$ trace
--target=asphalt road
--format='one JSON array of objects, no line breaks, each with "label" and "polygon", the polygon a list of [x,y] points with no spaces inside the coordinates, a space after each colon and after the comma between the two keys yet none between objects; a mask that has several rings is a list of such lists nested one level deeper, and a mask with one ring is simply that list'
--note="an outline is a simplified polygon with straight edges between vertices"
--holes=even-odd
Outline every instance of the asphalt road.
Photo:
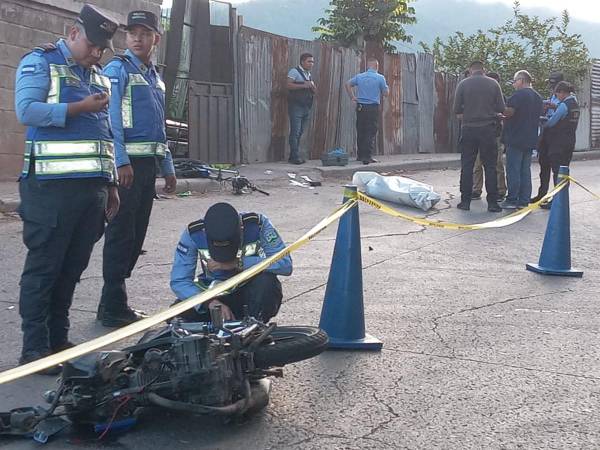
[{"label": "asphalt road", "polygon": [[[108,443],[98,442],[89,437],[65,432],[46,446],[50,449],[106,446],[120,448],[270,449],[523,448],[600,448],[600,408],[599,295],[600,203],[574,185],[571,189],[572,258],[574,266],[585,270],[583,279],[545,277],[525,271],[525,262],[537,262],[549,212],[537,211],[518,224],[502,229],[468,232],[426,228],[387,216],[361,204],[364,297],[367,331],[385,341],[380,353],[333,351],[285,368],[285,377],[274,381],[271,403],[265,411],[243,421],[225,423],[216,419],[144,410],[136,429]],[[216,201],[231,201],[238,209],[266,213],[287,241],[295,240],[341,202],[343,180],[326,180],[324,186],[311,190],[290,185],[280,178],[263,184],[272,194],[235,197],[227,192],[156,201],[144,255],[128,285],[132,305],[150,312],[160,311],[173,301],[168,282],[173,252],[181,230]],[[276,322],[283,324],[318,324],[335,237],[336,225],[294,254],[294,274],[284,282],[284,304]],[[15,366],[19,352],[18,282],[25,252],[21,240],[21,223],[12,216],[0,216],[0,370]],[[71,339],[79,343],[106,331],[93,320],[101,286],[101,247],[99,243],[74,298]],[[471,213],[457,210],[458,170],[415,172],[412,177],[433,185],[444,197],[430,217],[469,224],[498,217],[486,211],[484,201],[473,201]],[[56,384],[51,377],[33,376],[0,387],[0,411],[43,402],[40,393]],[[600,161],[574,162],[571,174],[595,192],[600,192]],[[23,439],[0,439],[0,447],[19,449],[38,448],[34,442]]]}]

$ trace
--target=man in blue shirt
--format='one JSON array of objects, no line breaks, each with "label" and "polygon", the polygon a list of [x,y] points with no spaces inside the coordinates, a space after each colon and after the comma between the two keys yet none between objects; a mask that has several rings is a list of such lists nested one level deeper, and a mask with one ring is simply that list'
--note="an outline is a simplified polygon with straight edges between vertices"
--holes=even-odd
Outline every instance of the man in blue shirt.
[{"label": "man in blue shirt", "polygon": [[292,164],[302,164],[306,162],[300,155],[300,141],[306,127],[316,91],[316,86],[312,78],[311,71],[314,65],[314,58],[312,54],[308,53],[303,53],[300,58],[300,65],[289,70],[287,82],[288,98],[288,112],[290,124],[290,132],[289,139],[290,153],[288,162]]},{"label": "man in blue shirt", "polygon": [[[551,171],[551,164],[548,158],[548,147],[549,143],[546,137],[545,129],[543,126],[540,137],[537,150],[538,152],[538,160],[540,167],[540,186],[537,195],[531,199],[532,203],[536,202],[547,194],[549,187]],[[557,107],[559,100],[555,93],[555,88],[559,82],[564,81],[564,76],[562,72],[554,71],[550,75],[547,81],[549,89],[552,93],[550,98],[544,101],[544,114],[541,118],[545,123],[554,113]]]},{"label": "man in blue shirt", "polygon": [[124,55],[117,56],[104,68],[104,73],[111,81],[112,93],[109,107],[116,157],[116,164],[119,176],[121,207],[116,217],[106,228],[103,258],[103,273],[104,283],[97,317],[105,327],[121,327],[143,318],[144,314],[129,307],[125,280],[130,277],[141,252],[148,226],[155,194],[156,166],[157,161],[165,180],[164,192],[175,192],[176,180],[171,154],[167,147],[165,127],[165,93],[164,84],[151,61],[152,55],[160,40],[158,17],[150,11],[133,11],[128,14],[126,41],[127,49]]},{"label": "man in blue shirt", "polygon": [[528,206],[530,200],[532,187],[531,176],[531,160],[532,152],[538,141],[539,118],[543,111],[543,99],[532,87],[532,77],[525,69],[515,73],[512,83],[516,91],[507,101],[506,119],[503,131],[503,141],[506,147],[506,166],[508,191],[506,200],[500,206],[504,209],[516,209]]},{"label": "man in blue shirt", "polygon": [[[218,203],[209,208],[204,218],[188,225],[182,234],[176,249],[171,275],[171,287],[179,302],[183,301],[240,272],[253,266],[284,249],[285,245],[279,234],[266,216],[255,213],[239,214],[229,203]],[[282,290],[277,275],[289,276],[292,272],[292,261],[289,255],[270,266],[264,271],[236,289],[212,300],[208,305],[208,309],[220,306],[225,320],[241,319],[246,305],[249,314],[257,319],[267,322],[278,313],[282,297]],[[207,321],[208,317],[206,308],[202,307],[186,312],[182,318],[192,321]],[[197,273],[198,264],[200,264],[201,272]]]},{"label": "man in blue shirt", "polygon": [[369,58],[367,62],[367,71],[357,75],[344,84],[346,91],[352,100],[356,105],[357,116],[356,120],[357,138],[357,160],[362,161],[365,165],[377,162],[373,157],[374,148],[379,126],[379,121],[381,97],[387,97],[389,93],[389,89],[384,76],[378,73],[379,67],[379,63],[377,59],[373,58]]},{"label": "man in blue shirt", "polygon": [[[558,181],[558,173],[560,166],[568,166],[571,161],[576,141],[576,132],[580,115],[580,111],[578,102],[573,92],[573,87],[565,81],[561,81],[556,85],[554,93],[556,97],[557,102],[555,111],[547,121],[543,124],[543,132],[548,142],[547,151],[547,162],[552,171],[555,185]],[[548,208],[551,202],[542,205],[542,207]]]},{"label": "man in blue shirt", "polygon": [[[20,283],[19,309],[22,319],[23,345],[20,363],[24,364],[72,346],[68,339],[69,313],[75,287],[87,265],[94,245],[103,233],[105,215],[109,221],[116,215],[119,205],[110,121],[106,109],[110,94],[110,84],[96,66],[106,48],[112,48],[111,40],[119,23],[91,5],[84,5],[76,22],[69,30],[67,38],[35,50],[24,57],[17,68],[15,95],[15,109],[19,121],[27,126],[25,160],[19,186],[21,201],[19,212],[23,222],[23,239],[28,251]],[[58,366],[44,371],[48,375],[61,372]]]}]

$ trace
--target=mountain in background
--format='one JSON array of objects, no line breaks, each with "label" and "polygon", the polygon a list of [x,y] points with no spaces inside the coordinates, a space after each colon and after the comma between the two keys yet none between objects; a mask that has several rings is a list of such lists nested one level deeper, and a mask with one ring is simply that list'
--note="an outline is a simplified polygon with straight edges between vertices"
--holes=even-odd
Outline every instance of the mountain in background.
[{"label": "mountain in background", "polygon": [[[404,52],[413,52],[421,50],[418,44],[421,41],[431,44],[437,35],[443,39],[458,31],[470,34],[480,29],[485,30],[502,24],[512,16],[512,8],[504,4],[483,4],[472,1],[458,0],[418,0],[411,4],[416,8],[417,25],[407,26],[407,32],[413,36],[413,43],[397,43],[398,50]],[[329,0],[251,0],[236,5],[239,14],[244,16],[244,24],[250,27],[290,37],[311,40],[317,36],[310,30],[323,15],[329,4]],[[581,34],[593,57],[600,57],[600,40],[594,38],[600,28],[600,24],[578,20],[571,17],[570,32]],[[535,8],[521,8],[524,12],[545,18],[555,16],[561,16],[559,12]]]}]

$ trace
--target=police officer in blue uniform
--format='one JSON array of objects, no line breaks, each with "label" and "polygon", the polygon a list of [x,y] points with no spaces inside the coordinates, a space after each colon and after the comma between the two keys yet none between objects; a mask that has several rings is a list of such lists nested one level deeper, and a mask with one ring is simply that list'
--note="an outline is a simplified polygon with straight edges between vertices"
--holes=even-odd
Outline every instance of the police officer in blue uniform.
[{"label": "police officer in blue uniform", "polygon": [[548,145],[547,152],[548,164],[553,172],[554,184],[558,183],[558,174],[560,166],[567,166],[570,164],[574,150],[576,141],[576,132],[580,116],[580,108],[577,100],[573,92],[573,88],[567,81],[560,81],[556,86],[554,92],[557,100],[556,109],[548,120],[544,125],[544,135]]},{"label": "police officer in blue uniform", "polygon": [[148,226],[155,194],[156,166],[157,161],[165,180],[165,193],[175,192],[176,180],[172,158],[166,143],[165,118],[165,86],[151,60],[152,54],[160,40],[158,17],[150,11],[134,11],[128,14],[126,41],[127,49],[125,53],[114,58],[104,69],[104,74],[110,79],[112,90],[110,105],[110,113],[119,179],[120,210],[115,218],[106,228],[103,258],[103,272],[104,284],[97,317],[104,326],[115,327],[123,326],[145,317],[144,314],[129,307],[125,280],[130,277],[141,252]]},{"label": "police officer in blue uniform", "polygon": [[[182,234],[176,250],[171,275],[171,287],[180,302],[201,292],[260,262],[285,248],[285,245],[277,231],[266,216],[255,213],[238,213],[232,205],[225,203],[218,203],[209,208],[203,220],[199,220],[190,224]],[[289,255],[270,266],[264,271],[236,289],[210,301],[207,308],[220,306],[225,320],[241,319],[246,305],[249,315],[266,322],[276,315],[281,304],[282,290],[277,275],[289,276],[292,272],[292,261]],[[207,321],[208,316],[206,308],[201,305],[198,310],[191,309],[182,317],[192,321]],[[197,275],[198,264],[202,271]]]},{"label": "police officer in blue uniform", "polygon": [[[531,199],[531,203],[537,202],[547,194],[549,187],[552,167],[548,156],[549,140],[545,131],[546,127],[542,126],[541,132],[538,145],[538,160],[540,167],[540,186],[537,195]],[[560,101],[556,95],[555,90],[558,83],[564,81],[564,77],[563,72],[555,71],[550,74],[547,82],[552,94],[549,99],[544,101],[544,110],[545,114],[542,118],[542,125],[552,117]]]},{"label": "police officer in blue uniform", "polygon": [[389,89],[385,77],[378,73],[379,67],[378,59],[372,58],[367,59],[367,70],[364,72],[355,76],[345,83],[345,88],[352,101],[356,104],[357,117],[356,120],[357,142],[357,160],[366,165],[378,162],[373,156],[379,124],[380,106],[382,98],[389,96]]},{"label": "police officer in blue uniform", "polygon": [[[101,74],[98,64],[105,49],[112,48],[111,40],[119,24],[96,8],[85,4],[66,38],[53,45],[35,49],[23,58],[16,71],[15,108],[19,121],[27,126],[24,165],[20,181],[20,215],[23,220],[23,239],[28,251],[21,279],[19,307],[22,319],[23,345],[20,363],[24,364],[72,346],[68,339],[69,313],[75,287],[87,265],[94,245],[103,233],[105,217],[112,220],[119,207],[112,139],[107,108],[110,95],[110,81]],[[61,368],[55,367],[45,371],[50,374],[57,373]]]}]

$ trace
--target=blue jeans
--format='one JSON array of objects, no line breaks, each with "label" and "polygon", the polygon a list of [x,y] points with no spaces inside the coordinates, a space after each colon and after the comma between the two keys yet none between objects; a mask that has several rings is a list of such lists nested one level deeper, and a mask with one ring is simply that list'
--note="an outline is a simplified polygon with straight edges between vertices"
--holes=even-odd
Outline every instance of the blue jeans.
[{"label": "blue jeans", "polygon": [[288,107],[288,111],[290,123],[290,130],[289,141],[290,151],[289,160],[295,160],[300,159],[299,148],[302,135],[306,127],[311,107],[299,104],[293,102],[289,102]]},{"label": "blue jeans", "polygon": [[530,200],[532,191],[531,170],[532,149],[522,149],[507,145],[506,152],[506,168],[508,192],[506,202],[520,206],[527,206]]}]

